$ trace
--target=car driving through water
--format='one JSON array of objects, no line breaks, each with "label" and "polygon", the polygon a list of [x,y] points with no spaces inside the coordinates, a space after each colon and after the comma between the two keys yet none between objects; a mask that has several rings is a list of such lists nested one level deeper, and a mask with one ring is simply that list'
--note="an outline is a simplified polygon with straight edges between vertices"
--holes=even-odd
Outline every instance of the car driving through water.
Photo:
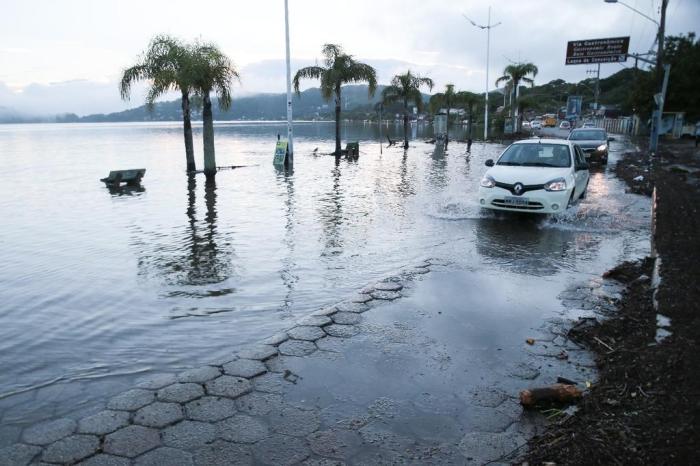
[{"label": "car driving through water", "polygon": [[563,211],[585,195],[589,179],[588,165],[582,150],[571,141],[562,139],[544,139],[534,138],[515,142],[505,149],[496,162],[491,159],[486,161],[487,170],[480,183],[479,194],[479,203],[481,207],[495,210],[525,212],[549,214]]},{"label": "car driving through water", "polygon": [[576,144],[583,150],[587,161],[606,165],[608,160],[608,142],[613,139],[608,138],[607,132],[603,129],[599,128],[584,128],[573,129],[567,138]]}]

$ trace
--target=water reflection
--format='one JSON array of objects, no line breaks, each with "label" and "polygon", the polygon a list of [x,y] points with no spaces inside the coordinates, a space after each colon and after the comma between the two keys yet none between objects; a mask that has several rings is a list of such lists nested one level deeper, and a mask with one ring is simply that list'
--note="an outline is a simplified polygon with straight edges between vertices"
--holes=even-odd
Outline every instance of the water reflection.
[{"label": "water reflection", "polygon": [[434,149],[431,154],[431,162],[430,169],[428,172],[428,180],[433,187],[437,190],[443,189],[448,185],[449,179],[446,171],[447,167],[447,154],[444,145],[440,143],[436,143]]},{"label": "water reflection", "polygon": [[[197,182],[196,175],[189,175],[187,183],[187,206],[186,210],[187,222],[182,241],[173,241],[169,238],[153,233],[150,238],[138,242],[139,252],[139,274],[144,275],[158,274],[168,285],[187,286],[197,286],[217,284],[225,281],[232,275],[232,260],[233,252],[230,243],[218,233],[217,216],[217,187],[214,179],[206,179],[204,187],[204,198],[205,212],[203,221],[197,218]],[[231,288],[201,291],[179,290],[168,292],[167,296],[207,297],[231,293]]]},{"label": "water reflection", "polygon": [[284,215],[285,221],[283,242],[287,250],[287,255],[281,259],[282,267],[280,271],[281,280],[287,290],[281,307],[286,310],[290,308],[293,303],[293,294],[296,284],[300,278],[297,272],[297,265],[295,259],[296,241],[296,207],[293,166],[283,168],[277,168],[277,180],[284,185],[285,190],[284,197]]},{"label": "water reflection", "polygon": [[516,272],[540,276],[548,276],[553,275],[564,265],[570,265],[572,261],[570,254],[575,237],[574,233],[552,228],[540,229],[541,218],[525,214],[498,213],[489,218],[480,219],[476,224],[476,249],[479,254],[487,259]]},{"label": "water reflection", "polygon": [[323,251],[320,256],[331,256],[341,254],[343,247],[343,239],[341,235],[342,226],[344,221],[343,214],[343,195],[341,189],[341,176],[342,170],[337,157],[336,162],[331,172],[332,188],[320,199],[321,203],[318,210],[323,236]]}]

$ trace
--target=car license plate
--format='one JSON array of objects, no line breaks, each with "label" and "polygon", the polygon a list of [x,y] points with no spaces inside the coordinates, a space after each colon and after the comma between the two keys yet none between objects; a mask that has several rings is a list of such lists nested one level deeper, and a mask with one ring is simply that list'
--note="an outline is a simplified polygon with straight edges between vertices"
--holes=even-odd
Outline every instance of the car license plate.
[{"label": "car license plate", "polygon": [[504,199],[504,204],[507,206],[527,206],[529,203],[529,199],[527,198],[520,197],[506,196]]}]

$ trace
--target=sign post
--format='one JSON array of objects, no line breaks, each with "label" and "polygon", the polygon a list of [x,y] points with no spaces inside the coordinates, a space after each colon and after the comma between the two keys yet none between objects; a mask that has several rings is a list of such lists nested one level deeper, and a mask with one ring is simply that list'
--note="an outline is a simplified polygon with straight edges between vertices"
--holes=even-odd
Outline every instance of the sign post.
[{"label": "sign post", "polygon": [[288,141],[277,140],[276,148],[273,160],[273,164],[275,167],[282,168],[286,167],[288,165],[289,155],[289,150]]}]

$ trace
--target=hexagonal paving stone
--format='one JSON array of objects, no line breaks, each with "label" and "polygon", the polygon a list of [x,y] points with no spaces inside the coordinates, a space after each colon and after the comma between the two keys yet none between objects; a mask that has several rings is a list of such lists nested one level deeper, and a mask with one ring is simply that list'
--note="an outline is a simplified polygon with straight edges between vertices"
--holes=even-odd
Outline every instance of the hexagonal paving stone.
[{"label": "hexagonal paving stone", "polygon": [[281,410],[270,414],[269,419],[272,430],[277,433],[294,436],[305,436],[317,430],[320,425],[320,420],[319,413],[314,410],[304,410],[293,407],[285,407]]},{"label": "hexagonal paving stone", "polygon": [[165,445],[186,450],[202,446],[212,442],[218,436],[218,428],[213,424],[202,422],[185,420],[173,426],[171,426],[162,431],[163,442]]},{"label": "hexagonal paving stone", "polygon": [[176,382],[176,377],[174,374],[166,373],[162,373],[160,374],[154,374],[146,376],[142,378],[137,381],[137,388],[142,388],[147,389],[156,390]]},{"label": "hexagonal paving stone", "polygon": [[[290,356],[303,356],[308,355],[316,351],[317,348],[314,343],[310,341],[300,340],[290,340],[283,343],[279,346],[279,350],[280,354]],[[324,332],[319,328],[317,328],[322,333]]]},{"label": "hexagonal paving stone", "polygon": [[254,443],[265,438],[269,435],[269,430],[267,425],[261,420],[245,415],[237,415],[226,420],[222,421],[218,424],[220,435],[223,439],[239,443]]},{"label": "hexagonal paving stone", "polygon": [[252,390],[252,386],[249,380],[239,377],[224,375],[205,384],[207,392],[212,395],[224,396],[230,398],[236,398]]},{"label": "hexagonal paving stone", "polygon": [[319,350],[331,352],[341,352],[347,345],[347,339],[343,338],[329,336],[325,338],[320,340],[316,344]]},{"label": "hexagonal paving stone", "polygon": [[46,447],[42,455],[42,460],[55,463],[72,463],[87,457],[97,452],[99,448],[100,444],[98,437],[91,435],[76,434],[64,438]]},{"label": "hexagonal paving stone", "polygon": [[22,440],[27,443],[37,445],[46,445],[72,434],[75,430],[77,425],[75,421],[68,419],[58,419],[38,424],[25,429],[22,436]]},{"label": "hexagonal paving stone", "polygon": [[283,466],[290,465],[303,461],[311,455],[311,451],[305,441],[299,438],[282,435],[273,435],[257,443],[254,448],[254,454],[263,464]]},{"label": "hexagonal paving stone", "polygon": [[275,373],[283,373],[287,368],[287,357],[283,356],[276,356],[278,357],[271,358],[265,361],[264,365],[265,364],[267,371]]},{"label": "hexagonal paving stone", "polygon": [[372,300],[373,299],[370,294],[364,293],[360,293],[352,298],[351,297],[351,302],[356,303],[366,303]]},{"label": "hexagonal paving stone", "polygon": [[274,373],[267,373],[253,379],[254,387],[256,391],[272,393],[284,393],[287,382],[284,378],[282,374]]},{"label": "hexagonal paving stone", "polygon": [[330,307],[323,308],[315,311],[310,314],[310,315],[315,316],[329,316],[333,314],[339,310],[334,306],[330,306]]},{"label": "hexagonal paving stone", "polygon": [[[298,326],[288,330],[289,336],[293,339],[297,340],[314,341],[324,337],[325,335],[322,329],[316,326]],[[287,343],[286,341],[283,345]]]},{"label": "hexagonal paving stone", "polygon": [[122,411],[117,411],[105,410],[82,419],[78,421],[78,427],[77,431],[81,433],[101,435],[108,434],[128,425],[130,416],[128,412]]},{"label": "hexagonal paving stone", "polygon": [[321,456],[339,459],[347,459],[361,449],[363,442],[361,437],[356,431],[352,431],[340,429],[331,429],[327,430],[314,432],[307,437],[311,449],[317,454]]},{"label": "hexagonal paving stone", "polygon": [[135,466],[190,466],[194,464],[191,453],[179,449],[168,447],[160,447],[138,457],[135,461]]},{"label": "hexagonal paving stone", "polygon": [[277,354],[277,350],[274,346],[270,345],[258,345],[241,351],[237,354],[241,358],[261,360],[262,361],[276,355]]},{"label": "hexagonal paving stone", "polygon": [[280,332],[265,339],[262,343],[266,345],[271,345],[276,346],[290,338],[289,337],[285,332]]},{"label": "hexagonal paving stone", "polygon": [[158,430],[141,426],[136,426],[132,425],[119,430],[106,436],[103,443],[103,452],[132,458],[160,446],[160,436]]},{"label": "hexagonal paving stone", "polygon": [[152,391],[144,389],[132,389],[114,397],[107,403],[107,408],[114,410],[134,411],[154,401],[155,395]]},{"label": "hexagonal paving stone", "polygon": [[383,282],[379,282],[374,285],[374,291],[399,291],[403,289],[403,285],[399,283],[391,281],[387,281]]},{"label": "hexagonal paving stone", "polygon": [[194,383],[176,383],[161,389],[157,392],[157,397],[159,400],[169,402],[184,403],[200,397],[204,395],[204,390],[202,386]]},{"label": "hexagonal paving stone", "polygon": [[155,402],[139,410],[134,414],[134,423],[145,426],[161,428],[178,421],[184,418],[182,407],[175,403]]},{"label": "hexagonal paving stone", "polygon": [[266,372],[266,367],[264,363],[258,360],[246,359],[238,359],[225,364],[223,367],[225,374],[239,377],[250,378],[263,373]]},{"label": "hexagonal paving stone", "polygon": [[371,295],[374,299],[383,300],[394,300],[399,298],[402,296],[401,293],[394,291],[384,291],[376,290],[371,293]]},{"label": "hexagonal paving stone", "polygon": [[343,302],[336,305],[338,312],[348,312],[361,313],[365,312],[371,308],[366,304],[350,302]]},{"label": "hexagonal paving stone", "polygon": [[343,312],[337,312],[333,317],[333,321],[338,324],[347,325],[354,325],[360,323],[362,319],[361,315],[357,313]]},{"label": "hexagonal paving stone", "polygon": [[78,466],[130,466],[132,462],[128,459],[123,457],[105,454],[98,454],[82,462],[78,463]]},{"label": "hexagonal paving stone", "polygon": [[178,381],[184,383],[203,383],[213,379],[221,375],[221,372],[219,368],[211,366],[204,366],[191,369],[181,372],[177,377]]},{"label": "hexagonal paving stone", "polygon": [[348,338],[358,334],[360,330],[357,326],[351,325],[346,325],[335,324],[324,327],[325,332],[329,335],[336,337],[344,338]]},{"label": "hexagonal paving stone", "polygon": [[[340,461],[327,458],[309,458],[301,463],[302,466],[347,466],[345,462]],[[360,464],[362,463],[357,463]]]},{"label": "hexagonal paving stone", "polygon": [[261,416],[266,415],[273,411],[277,411],[281,410],[283,403],[281,396],[273,393],[264,393],[256,391],[245,395],[235,400],[236,405],[239,411],[248,414],[256,416]]},{"label": "hexagonal paving stone", "polygon": [[318,327],[326,325],[332,323],[330,317],[322,315],[310,315],[297,321],[297,325],[302,326],[314,326]]},{"label": "hexagonal paving stone", "polygon": [[19,465],[23,466],[29,464],[35,456],[36,456],[41,452],[41,448],[36,446],[21,444],[14,444],[1,449],[0,450],[0,466],[15,466]]},{"label": "hexagonal paving stone", "polygon": [[253,464],[253,457],[250,450],[250,447],[231,443],[222,440],[218,440],[210,445],[197,449],[194,453],[194,458],[196,466],[247,466]]},{"label": "hexagonal paving stone", "polygon": [[209,422],[215,422],[233,416],[237,411],[236,406],[234,401],[228,398],[213,396],[207,396],[189,403],[185,407],[188,419]]}]

